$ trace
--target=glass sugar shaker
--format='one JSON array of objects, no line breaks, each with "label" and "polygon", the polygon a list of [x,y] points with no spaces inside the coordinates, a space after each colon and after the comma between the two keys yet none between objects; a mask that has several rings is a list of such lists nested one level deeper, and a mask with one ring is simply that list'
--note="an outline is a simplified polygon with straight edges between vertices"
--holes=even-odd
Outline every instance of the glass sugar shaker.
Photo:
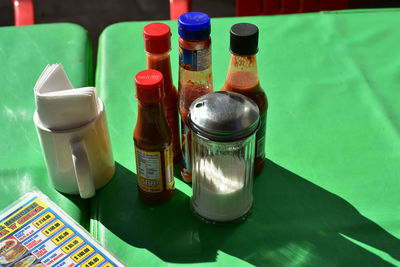
[{"label": "glass sugar shaker", "polygon": [[259,110],[255,102],[244,96],[236,93],[219,91],[202,96],[193,102],[189,110],[188,125],[192,133],[192,183],[193,193],[191,204],[193,212],[201,218],[208,222],[226,222],[245,219],[251,210],[253,202],[253,168],[255,153],[255,136],[260,124]]}]

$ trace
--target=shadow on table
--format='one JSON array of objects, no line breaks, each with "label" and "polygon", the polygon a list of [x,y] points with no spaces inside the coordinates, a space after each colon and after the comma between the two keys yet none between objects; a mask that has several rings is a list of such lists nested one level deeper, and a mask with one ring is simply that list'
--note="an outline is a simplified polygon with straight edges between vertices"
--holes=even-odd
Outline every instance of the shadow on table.
[{"label": "shadow on table", "polygon": [[139,199],[136,187],[136,174],[118,164],[116,175],[110,185],[103,190],[98,209],[99,215],[97,219],[108,229],[131,246],[145,248],[167,262],[184,263],[214,262],[221,251],[255,265],[266,266],[393,266],[381,258],[349,240],[346,236],[356,241],[387,253],[395,259],[400,260],[400,241],[372,221],[364,217],[351,205],[341,198],[281,167],[268,160],[262,173],[255,181],[254,189],[255,203],[252,215],[242,224],[234,226],[219,226],[204,224],[194,217],[191,212],[187,195],[177,189],[172,200],[165,204],[153,207],[142,203]]},{"label": "shadow on table", "polygon": [[80,208],[82,211],[81,216],[79,221],[77,221],[80,225],[88,231],[90,231],[90,199],[83,199],[78,195],[64,194],[66,193],[58,192],[62,195],[70,200],[75,206]]}]

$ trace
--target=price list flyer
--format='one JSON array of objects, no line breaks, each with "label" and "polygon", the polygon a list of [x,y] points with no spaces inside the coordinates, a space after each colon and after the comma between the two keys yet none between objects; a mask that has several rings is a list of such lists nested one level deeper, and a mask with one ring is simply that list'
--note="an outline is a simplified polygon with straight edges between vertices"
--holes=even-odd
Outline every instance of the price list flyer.
[{"label": "price list flyer", "polygon": [[67,215],[57,206],[49,200],[46,196],[39,192],[26,194],[23,198],[4,213],[0,215],[0,267],[17,266],[15,267],[30,266],[37,267],[41,266],[68,267],[76,266],[89,267],[102,267],[125,266],[102,247],[80,226]]}]

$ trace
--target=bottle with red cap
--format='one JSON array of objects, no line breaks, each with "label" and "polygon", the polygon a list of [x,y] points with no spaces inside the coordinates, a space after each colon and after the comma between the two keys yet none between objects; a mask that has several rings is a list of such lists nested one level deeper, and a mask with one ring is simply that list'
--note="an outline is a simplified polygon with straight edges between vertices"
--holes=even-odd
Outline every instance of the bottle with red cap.
[{"label": "bottle with red cap", "polygon": [[171,41],[171,34],[170,27],[163,23],[150,23],[144,27],[143,32],[144,42],[144,46],[146,53],[147,69],[154,69],[159,71],[163,74],[164,80],[164,97],[162,101],[168,123],[172,132],[172,146],[174,163],[179,162],[181,153],[180,148],[178,109],[177,105],[178,103],[178,98],[177,91],[173,84],[172,80],[170,59]]},{"label": "bottle with red cap", "polygon": [[145,202],[151,204],[160,204],[166,202],[173,196],[174,192],[173,158],[172,147],[172,135],[165,116],[162,101],[164,93],[163,86],[163,76],[158,70],[142,70],[135,76],[136,94],[138,101],[138,115],[133,137],[134,141],[137,173],[137,183],[140,198]]}]

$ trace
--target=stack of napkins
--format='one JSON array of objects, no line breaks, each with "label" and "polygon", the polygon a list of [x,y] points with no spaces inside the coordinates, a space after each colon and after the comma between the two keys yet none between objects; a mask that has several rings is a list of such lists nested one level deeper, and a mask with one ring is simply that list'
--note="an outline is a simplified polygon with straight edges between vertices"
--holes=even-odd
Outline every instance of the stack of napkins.
[{"label": "stack of napkins", "polygon": [[93,120],[98,114],[97,88],[91,87],[78,88],[74,89],[67,76],[61,64],[54,64],[52,65],[47,65],[34,86],[34,90],[36,106],[36,110],[39,118],[43,126],[52,130],[66,130],[79,127]]}]

